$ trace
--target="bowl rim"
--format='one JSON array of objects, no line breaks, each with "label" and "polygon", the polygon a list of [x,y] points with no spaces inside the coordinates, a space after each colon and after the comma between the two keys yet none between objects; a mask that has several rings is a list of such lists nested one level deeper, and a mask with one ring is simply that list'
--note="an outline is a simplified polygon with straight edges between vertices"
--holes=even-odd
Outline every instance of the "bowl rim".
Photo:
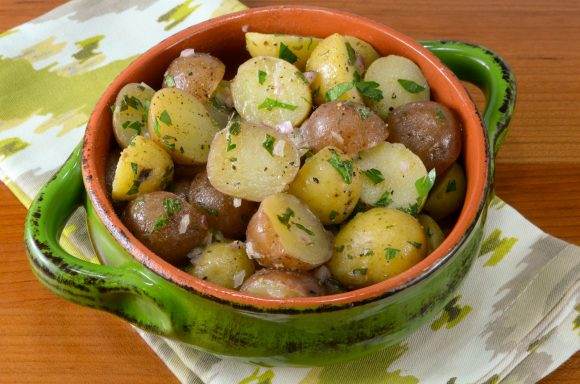
[{"label": "bowl rim", "polygon": [[[162,277],[191,292],[212,300],[248,310],[287,313],[310,311],[331,311],[364,304],[387,297],[418,283],[432,274],[453,257],[456,251],[464,245],[480,218],[490,191],[490,151],[487,134],[476,107],[460,80],[434,55],[412,38],[376,21],[348,12],[313,6],[293,6],[281,5],[255,8],[218,17],[189,27],[163,40],[142,54],[118,75],[102,94],[94,108],[87,125],[82,147],[82,174],[87,193],[98,217],[113,237],[134,259]],[[92,149],[98,137],[96,130],[101,114],[109,109],[108,101],[112,92],[126,83],[126,75],[164,51],[197,33],[256,14],[276,12],[298,12],[296,11],[338,16],[349,22],[376,30],[398,41],[422,57],[450,83],[453,94],[459,98],[461,106],[481,129],[477,154],[480,172],[469,177],[476,187],[466,197],[460,214],[452,230],[440,246],[421,261],[407,270],[381,282],[365,287],[333,295],[280,299],[256,297],[222,287],[192,276],[165,261],[148,249],[128,231],[115,212],[106,192],[99,181],[96,161],[92,155]]]}]

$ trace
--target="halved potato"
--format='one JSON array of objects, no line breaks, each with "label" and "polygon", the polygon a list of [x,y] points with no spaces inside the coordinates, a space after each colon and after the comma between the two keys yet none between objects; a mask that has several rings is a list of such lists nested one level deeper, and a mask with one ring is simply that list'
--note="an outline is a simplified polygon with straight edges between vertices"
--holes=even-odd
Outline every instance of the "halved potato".
[{"label": "halved potato", "polygon": [[148,120],[148,128],[150,136],[170,154],[176,163],[188,165],[206,163],[211,141],[218,130],[217,124],[210,116],[204,104],[187,92],[174,88],[163,88],[155,93],[151,101]]},{"label": "halved potato", "polygon": [[270,268],[297,270],[311,270],[323,264],[330,259],[332,252],[332,235],[326,231],[318,218],[311,212],[306,204],[294,196],[282,192],[268,197],[262,202],[257,212],[251,219],[246,232],[246,250],[249,256],[262,266]]},{"label": "halved potato", "polygon": [[138,196],[147,193],[164,189],[172,179],[173,175],[174,166],[170,156],[152,140],[137,135],[121,153],[115,172],[112,185],[112,198],[115,200],[132,200]]},{"label": "halved potato", "polygon": [[422,208],[435,179],[435,171],[428,173],[420,158],[401,144],[383,142],[375,147],[360,153],[357,164],[363,175],[363,185],[361,200],[368,205],[396,208],[414,215],[418,214]]},{"label": "halved potato", "polygon": [[213,187],[225,194],[247,200],[256,201],[261,201],[268,196],[284,190],[295,177],[300,165],[299,152],[289,139],[272,130],[233,118],[229,126],[215,135],[209,154],[207,168],[208,177]]},{"label": "halved potato", "polygon": [[288,121],[294,126],[298,125],[308,117],[312,106],[312,98],[309,84],[302,74],[296,67],[281,59],[271,57],[261,56],[249,60],[240,66],[236,76],[232,82],[231,87],[234,104],[237,111],[247,121],[258,124],[262,124],[273,127]]},{"label": "halved potato", "polygon": [[430,88],[420,68],[413,62],[407,58],[394,55],[391,55],[377,59],[373,62],[368,69],[364,77],[365,81],[373,81],[378,83],[383,96],[380,100],[376,100],[366,99],[368,105],[380,116],[385,119],[394,108],[411,102],[420,101],[427,101],[430,97]]},{"label": "halved potato", "polygon": [[351,101],[362,103],[362,98],[353,83],[355,71],[356,56],[349,55],[349,51],[347,47],[347,41],[344,36],[337,34],[333,34],[319,43],[312,53],[306,64],[306,71],[315,71],[317,75],[311,85],[314,93],[313,98],[318,105],[334,100]]},{"label": "halved potato", "polygon": [[320,38],[280,34],[265,34],[253,32],[249,32],[245,34],[246,42],[246,48],[252,57],[267,56],[285,59],[286,60],[301,70],[304,70],[306,62],[315,48],[321,40]]},{"label": "halved potato", "polygon": [[122,148],[127,147],[133,138],[137,135],[143,135],[147,133],[147,115],[150,101],[155,92],[151,87],[144,83],[129,83],[120,90],[115,101],[113,112],[113,130],[116,140]]},{"label": "halved potato", "polygon": [[464,171],[461,165],[457,162],[452,164],[448,171],[438,179],[429,196],[425,205],[425,210],[435,219],[440,220],[447,217],[461,209],[465,197],[466,189],[466,180]]}]

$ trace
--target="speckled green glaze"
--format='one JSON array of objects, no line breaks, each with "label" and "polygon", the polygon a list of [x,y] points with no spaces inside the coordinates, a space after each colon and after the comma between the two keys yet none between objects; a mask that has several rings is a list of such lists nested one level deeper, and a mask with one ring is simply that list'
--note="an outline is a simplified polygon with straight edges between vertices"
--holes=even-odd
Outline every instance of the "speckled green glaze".
[{"label": "speckled green glaze", "polygon": [[[86,202],[80,167],[80,147],[71,156],[64,166],[42,190],[32,205],[26,220],[25,239],[32,268],[37,277],[55,293],[71,301],[110,312],[146,330],[191,344],[203,350],[219,355],[238,357],[246,361],[267,365],[325,365],[362,356],[396,343],[440,312],[468,272],[480,246],[487,209],[491,193],[492,175],[488,180],[485,200],[470,228],[453,251],[419,280],[410,285],[363,303],[312,308],[264,310],[221,302],[176,285],[161,277],[134,260],[115,240],[98,218],[91,204]],[[496,55],[481,47],[450,41],[424,41],[424,45],[440,58],[459,78],[476,84],[486,93],[488,103],[483,119],[487,128],[490,156],[496,153],[505,135],[515,101],[515,81],[506,64]],[[89,229],[95,248],[106,265],[91,264],[69,255],[57,242],[69,215],[83,203],[87,209]]]}]

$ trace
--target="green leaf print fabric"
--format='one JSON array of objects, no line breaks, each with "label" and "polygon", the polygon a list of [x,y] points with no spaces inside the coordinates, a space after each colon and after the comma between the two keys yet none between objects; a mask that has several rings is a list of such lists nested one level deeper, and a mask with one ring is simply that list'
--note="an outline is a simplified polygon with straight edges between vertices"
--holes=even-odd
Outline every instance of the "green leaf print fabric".
[{"label": "green leaf print fabric", "polygon": [[[414,383],[472,384],[479,383],[533,383],[551,372],[578,350],[580,345],[580,249],[544,233],[496,197],[491,206],[481,251],[466,281],[440,314],[406,340],[375,354],[356,361],[328,367],[296,368],[260,367],[202,353],[189,346],[136,330],[183,383],[285,384]],[[212,17],[245,9],[237,0],[77,0],[68,3],[39,18],[0,34],[0,178],[24,204],[28,205],[41,186],[51,177],[82,138],[86,122],[97,99],[112,79],[138,55],[165,38],[187,27]],[[78,211],[63,232],[63,245],[75,256],[95,261],[88,239],[83,212]]]}]

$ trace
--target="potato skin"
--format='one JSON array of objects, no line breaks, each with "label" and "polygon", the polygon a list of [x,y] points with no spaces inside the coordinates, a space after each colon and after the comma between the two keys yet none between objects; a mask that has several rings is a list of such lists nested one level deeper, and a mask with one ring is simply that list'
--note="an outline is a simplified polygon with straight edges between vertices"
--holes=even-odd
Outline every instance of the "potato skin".
[{"label": "potato skin", "polygon": [[[306,203],[312,211],[316,214],[323,224],[338,224],[344,221],[351,213],[359,200],[362,189],[362,176],[353,160],[338,149],[333,147],[326,147],[305,161],[295,179],[290,185],[289,192]],[[331,161],[336,158],[344,162],[350,162],[352,169],[350,180],[345,181],[344,177],[332,166]]]},{"label": "potato skin", "polygon": [[352,288],[357,288],[371,285],[392,277],[408,269],[423,259],[426,254],[428,245],[423,228],[415,218],[399,210],[387,208],[374,208],[366,212],[361,213],[341,228],[335,239],[334,251],[333,256],[327,265],[333,276],[346,286]]},{"label": "potato skin", "polygon": [[199,278],[230,289],[238,289],[246,279],[247,279],[254,273],[255,269],[254,263],[250,260],[246,254],[244,244],[238,240],[230,243],[213,243],[209,245],[204,249],[202,254],[193,262],[194,266],[192,270],[192,274]]},{"label": "potato skin", "polygon": [[210,228],[220,231],[225,237],[235,239],[240,239],[244,236],[248,222],[258,208],[258,204],[247,200],[242,200],[239,207],[234,207],[234,198],[220,192],[212,186],[207,176],[207,172],[204,170],[195,176],[189,188],[188,195],[190,203],[204,213],[207,219]]},{"label": "potato skin", "polygon": [[216,89],[223,78],[225,73],[225,65],[218,59],[206,53],[197,53],[191,56],[181,57],[174,59],[165,72],[162,87],[165,88],[176,88],[184,91],[192,95],[202,102],[206,102]]},{"label": "potato skin", "polygon": [[426,201],[424,209],[436,220],[441,220],[458,211],[462,207],[466,191],[466,182],[464,170],[460,164],[455,162],[444,175],[438,178]]},{"label": "potato skin", "polygon": [[387,139],[389,131],[382,119],[363,104],[351,102],[333,101],[322,105],[315,110],[304,124],[300,128],[301,145],[318,151],[327,146],[333,146],[350,155],[354,155],[361,151],[372,147]]},{"label": "potato skin", "polygon": [[296,56],[297,60],[293,64],[301,70],[304,70],[306,62],[314,49],[322,39],[311,37],[280,34],[265,34],[253,32],[249,32],[245,34],[246,44],[246,48],[252,57],[267,56],[279,58],[280,54],[280,47],[283,42]]},{"label": "potato skin", "polygon": [[290,271],[265,269],[262,269],[246,280],[239,291],[255,296],[278,299],[282,299],[296,297],[303,297],[320,296],[325,294],[324,288],[319,284],[317,279],[309,275]]},{"label": "potato skin", "polygon": [[[124,216],[124,222],[133,234],[150,249],[165,260],[175,265],[187,260],[187,253],[203,242],[207,235],[207,223],[205,217],[182,198],[170,192],[159,191],[143,195],[132,201],[126,208]],[[168,201],[180,209],[168,212]]]},{"label": "potato skin", "polygon": [[403,144],[421,158],[427,169],[436,169],[437,175],[442,175],[460,155],[462,147],[462,130],[458,121],[448,108],[438,103],[431,101],[424,101],[405,104],[393,110],[387,120],[391,135],[389,141]]}]

